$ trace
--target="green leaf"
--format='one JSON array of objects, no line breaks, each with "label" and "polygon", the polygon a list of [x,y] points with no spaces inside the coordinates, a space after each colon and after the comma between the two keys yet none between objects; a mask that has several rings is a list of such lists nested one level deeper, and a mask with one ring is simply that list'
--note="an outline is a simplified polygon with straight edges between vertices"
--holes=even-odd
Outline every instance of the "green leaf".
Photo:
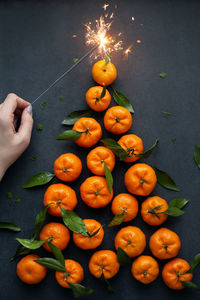
[{"label": "green leaf", "polygon": [[30,249],[27,248],[21,245],[19,245],[14,256],[11,258],[11,262],[12,261],[18,257],[24,255],[28,254],[29,252],[30,254]]},{"label": "green leaf", "polygon": [[65,267],[65,259],[60,249],[54,245],[54,244],[49,241],[48,244],[52,251],[55,257],[60,263],[61,265]]},{"label": "green leaf", "polygon": [[68,210],[61,207],[60,207],[64,224],[72,231],[78,233],[82,234],[86,236],[88,236],[87,230],[85,225],[80,217],[73,211]]},{"label": "green leaf", "polygon": [[147,150],[144,152],[140,154],[135,154],[133,155],[138,156],[142,158],[148,158],[151,154],[156,146],[157,146],[159,141],[158,140],[157,138],[156,140],[152,146]]},{"label": "green leaf", "polygon": [[200,147],[197,145],[195,145],[194,158],[194,160],[196,164],[198,167],[199,169],[200,167]]},{"label": "green leaf", "polygon": [[99,100],[101,100],[106,94],[106,86],[104,86],[102,90],[102,92]]},{"label": "green leaf", "polygon": [[173,144],[174,143],[176,142],[176,138],[172,138],[171,140]]},{"label": "green leaf", "polygon": [[87,233],[89,237],[92,237],[96,235],[97,233],[98,235],[98,233],[102,227],[101,225],[97,230],[92,233],[88,232]]},{"label": "green leaf", "polygon": [[71,283],[67,282],[70,287],[71,287],[73,294],[75,298],[79,298],[80,296],[89,295],[95,292],[94,291],[94,290],[90,288],[84,286],[80,284],[75,283]]},{"label": "green leaf", "polygon": [[186,288],[193,288],[191,289],[199,290],[199,287],[197,285],[190,281],[180,281],[182,285]]},{"label": "green leaf", "polygon": [[113,139],[109,138],[107,138],[100,141],[106,146],[104,147],[106,147],[112,151],[116,156],[120,158],[120,160],[124,160],[124,159],[129,156],[128,155],[124,149]]},{"label": "green leaf", "polygon": [[20,244],[26,248],[33,250],[40,248],[46,241],[47,240],[36,241],[38,240],[26,239],[16,238],[16,239]]},{"label": "green leaf", "polygon": [[117,257],[118,261],[121,266],[126,266],[130,264],[131,263],[131,259],[123,249],[119,247],[117,250]]},{"label": "green leaf", "polygon": [[104,162],[104,170],[107,183],[110,194],[112,192],[113,184],[113,178],[112,174],[110,170]]},{"label": "green leaf", "polygon": [[180,209],[184,207],[189,201],[189,199],[183,198],[178,198],[174,199],[169,202],[169,206],[170,208],[172,207],[176,207]]},{"label": "green leaf", "polygon": [[159,76],[160,76],[160,78],[164,79],[166,77],[166,73],[162,72],[161,72]]},{"label": "green leaf", "polygon": [[35,226],[33,235],[32,239],[35,239],[41,228],[44,222],[46,217],[47,209],[49,207],[45,206],[37,215],[35,221]]},{"label": "green leaf", "polygon": [[107,54],[105,58],[105,65],[106,65],[111,61],[112,53],[113,52],[111,52]]},{"label": "green leaf", "polygon": [[36,156],[32,156],[31,159],[33,161],[37,160],[37,157]]},{"label": "green leaf", "polygon": [[21,201],[20,199],[16,199],[15,202],[19,204]]},{"label": "green leaf", "polygon": [[130,102],[127,97],[126,97],[121,93],[115,89],[113,88],[112,87],[113,91],[113,96],[116,103],[120,106],[124,107],[130,111],[131,113],[135,113],[134,112],[133,108]]},{"label": "green leaf", "polygon": [[64,99],[63,95],[62,97],[61,95],[59,98],[60,101],[63,101]]},{"label": "green leaf", "polygon": [[38,131],[42,131],[44,128],[45,127],[41,124],[38,124],[36,127],[36,128]]},{"label": "green leaf", "polygon": [[165,172],[153,166],[152,166],[156,174],[158,183],[163,187],[167,189],[175,191],[179,191],[179,189],[176,185],[172,178]]},{"label": "green leaf", "polygon": [[115,215],[111,221],[108,225],[108,227],[116,226],[117,225],[121,225],[119,224],[123,223],[125,216],[125,212],[123,211],[122,213]]},{"label": "green leaf", "polygon": [[192,260],[190,265],[191,265],[190,271],[189,269],[187,273],[194,273],[194,271],[199,264],[200,262],[200,253],[199,253],[196,255],[195,256]]},{"label": "green leaf", "polygon": [[103,271],[102,272],[102,273],[100,277],[100,278],[104,283],[105,281],[106,286],[107,284],[107,288],[110,292],[114,292],[114,290],[110,284],[108,280],[108,279],[105,278]]},{"label": "green leaf", "polygon": [[51,181],[55,176],[56,175],[49,172],[41,172],[37,174],[30,178],[23,187],[25,188],[29,188],[37,186],[40,186],[45,184]]},{"label": "green leaf", "polygon": [[36,260],[35,261],[42,265],[47,267],[47,268],[62,272],[66,272],[66,270],[64,266],[57,260],[52,258],[44,257],[45,258],[40,258]]},{"label": "green leaf", "polygon": [[72,112],[68,115],[66,117],[62,122],[63,125],[74,125],[75,122],[79,119],[83,117],[90,117],[92,115],[90,110],[77,110],[79,111],[74,111]]},{"label": "green leaf", "polygon": [[17,232],[21,231],[21,228],[15,224],[14,223],[6,222],[0,222],[0,229],[6,229]]},{"label": "green leaf", "polygon": [[167,117],[171,116],[171,113],[167,112],[163,112],[164,116]]},{"label": "green leaf", "polygon": [[184,214],[184,211],[183,211],[177,207],[173,206],[175,207],[170,207],[165,211],[163,212],[166,214],[170,216],[174,216],[175,217],[180,216]]},{"label": "green leaf", "polygon": [[74,130],[67,130],[63,132],[55,139],[60,140],[66,140],[75,141],[80,138],[80,137],[83,132],[79,132]]},{"label": "green leaf", "polygon": [[40,106],[42,109],[46,106],[47,102],[45,100]]},{"label": "green leaf", "polygon": [[78,58],[73,58],[73,62],[75,65],[78,61]]},{"label": "green leaf", "polygon": [[12,192],[8,192],[7,195],[8,198],[11,199],[13,198],[13,196]]}]

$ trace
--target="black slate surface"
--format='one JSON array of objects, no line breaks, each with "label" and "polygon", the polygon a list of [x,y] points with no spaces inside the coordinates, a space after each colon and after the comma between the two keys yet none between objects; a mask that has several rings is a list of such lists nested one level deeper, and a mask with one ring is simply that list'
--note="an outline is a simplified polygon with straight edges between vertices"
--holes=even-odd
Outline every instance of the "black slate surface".
[{"label": "black slate surface", "polygon": [[[153,193],[170,200],[176,197],[187,197],[191,200],[185,211],[185,215],[177,219],[169,218],[165,225],[179,234],[183,245],[178,256],[189,260],[200,251],[199,227],[200,223],[199,213],[200,209],[199,195],[200,172],[193,160],[194,145],[200,142],[199,120],[200,108],[199,96],[200,32],[200,2],[196,0],[169,1],[146,0],[126,1],[110,1],[110,12],[114,11],[116,15],[112,33],[123,31],[125,43],[133,45],[133,51],[127,62],[120,53],[113,55],[113,61],[117,68],[119,74],[115,87],[126,94],[130,98],[135,110],[132,131],[142,137],[146,148],[159,138],[159,146],[148,161],[169,173],[180,188],[180,193],[165,190],[158,185]],[[23,284],[16,276],[16,262],[9,261],[17,245],[15,237],[29,237],[32,233],[35,216],[42,207],[43,196],[46,187],[23,191],[22,186],[29,177],[42,170],[51,171],[55,159],[62,153],[73,152],[79,155],[84,165],[84,170],[80,178],[69,186],[76,189],[79,201],[76,211],[84,218],[95,218],[103,223],[107,224],[112,216],[110,206],[99,210],[94,210],[85,206],[79,195],[79,185],[90,173],[86,168],[86,155],[88,151],[79,148],[71,142],[56,141],[55,137],[64,129],[60,124],[65,115],[74,110],[87,108],[84,96],[87,89],[94,84],[90,75],[92,63],[87,60],[55,87],[42,99],[34,105],[34,118],[35,122],[30,146],[19,160],[9,169],[0,185],[0,220],[5,221],[15,221],[23,230],[18,234],[6,231],[0,231],[0,300],[18,299],[22,300],[43,299],[73,299],[71,292],[60,287],[55,280],[53,272],[49,271],[46,279],[40,284],[34,287]],[[84,22],[98,18],[103,13],[102,6],[104,1],[82,1],[0,1],[0,100],[4,99],[7,93],[14,92],[31,101],[72,63],[73,57],[79,57],[88,50],[84,42]],[[72,240],[65,252],[65,256],[77,260],[83,265],[85,272],[84,284],[95,288],[95,294],[84,299],[118,299],[122,300],[135,299],[199,299],[199,294],[190,290],[178,292],[169,290],[162,281],[161,275],[152,285],[144,286],[133,279],[129,267],[121,268],[119,274],[110,281],[115,289],[115,294],[110,294],[101,283],[90,275],[87,264],[93,251],[84,252],[74,246]],[[114,171],[115,194],[126,191],[123,182],[123,177],[128,165],[118,163]],[[114,249],[113,238],[119,228],[106,228],[104,242],[98,249]],[[139,226],[145,233],[148,239],[156,229],[145,225],[138,213],[137,218],[128,224]],[[45,126],[43,132],[36,132],[36,126],[39,122]],[[195,274],[195,282],[200,284],[199,268]],[[168,119],[162,115],[163,110],[172,113]],[[166,79],[159,78],[159,72],[166,72]],[[42,110],[39,105],[44,101],[48,101],[46,107]],[[13,193],[15,199],[7,199],[8,191]],[[47,255],[42,248],[38,253],[42,256]],[[102,122],[103,113],[95,115]],[[17,198],[22,199],[20,204],[14,203]],[[30,160],[33,155],[38,157],[36,161]],[[66,98],[62,102],[58,99],[62,95]],[[47,222],[55,219],[48,215]],[[114,9],[114,4],[118,4],[118,10]],[[72,34],[77,34],[77,38],[72,38]],[[148,247],[144,253],[150,254]],[[172,143],[172,138],[176,138],[176,142]],[[130,19],[135,16],[135,23]],[[135,43],[140,38],[141,44]],[[163,262],[159,264],[162,269]]]}]

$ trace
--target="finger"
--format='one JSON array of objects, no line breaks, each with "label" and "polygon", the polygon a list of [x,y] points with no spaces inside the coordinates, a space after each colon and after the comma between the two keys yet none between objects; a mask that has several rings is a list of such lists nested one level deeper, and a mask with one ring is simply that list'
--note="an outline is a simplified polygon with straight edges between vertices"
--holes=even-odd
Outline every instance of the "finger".
[{"label": "finger", "polygon": [[27,108],[29,109],[25,108],[21,116],[21,121],[17,134],[21,141],[28,145],[30,141],[33,124],[32,111],[31,112],[32,107],[30,106]]},{"label": "finger", "polygon": [[16,109],[23,110],[28,106],[30,105],[30,103],[24,100],[16,95],[12,93],[10,94],[8,94],[8,95],[3,103],[1,109],[3,114],[4,112],[5,114],[10,116],[13,112],[14,113]]},{"label": "finger", "polygon": [[14,119],[13,124],[16,131],[18,120],[18,116],[16,115],[14,115]]}]

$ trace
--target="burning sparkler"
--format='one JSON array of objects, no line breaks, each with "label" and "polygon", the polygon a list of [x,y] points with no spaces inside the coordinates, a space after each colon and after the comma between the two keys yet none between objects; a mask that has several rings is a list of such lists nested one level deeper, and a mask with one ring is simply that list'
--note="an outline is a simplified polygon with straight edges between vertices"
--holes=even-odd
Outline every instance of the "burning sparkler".
[{"label": "burning sparkler", "polygon": [[[104,57],[109,53],[115,51],[122,50],[122,41],[118,41],[112,37],[109,33],[112,23],[113,22],[105,22],[105,19],[101,16],[99,20],[96,20],[96,25],[93,29],[92,23],[90,22],[84,26],[86,26],[86,44],[91,46],[93,47],[74,64],[68,69],[59,77],[45,90],[32,102],[32,105],[40,98],[45,94],[55,85],[68,74],[77,66],[87,57],[91,55],[96,49],[98,49],[97,53],[95,57],[95,58],[100,57],[98,56]],[[108,4],[104,5],[104,10],[106,10]]]},{"label": "burning sparkler", "polygon": [[99,20],[96,20],[96,24],[95,28],[93,28],[91,22],[85,25],[87,30],[86,35],[86,44],[91,46],[98,45],[98,52],[95,57],[96,58],[100,56],[103,57],[108,53],[115,51],[122,50],[122,40],[118,41],[112,37],[109,33],[112,23],[113,22],[105,22],[105,19],[101,16]]}]

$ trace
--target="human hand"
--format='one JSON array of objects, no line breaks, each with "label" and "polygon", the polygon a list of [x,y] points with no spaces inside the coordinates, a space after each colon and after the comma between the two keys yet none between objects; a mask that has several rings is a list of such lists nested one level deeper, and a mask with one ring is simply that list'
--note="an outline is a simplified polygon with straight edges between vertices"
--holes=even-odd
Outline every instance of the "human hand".
[{"label": "human hand", "polygon": [[[9,94],[6,98],[4,102],[0,106],[0,180],[1,180],[6,171],[17,159],[24,151],[26,149],[30,142],[31,135],[33,123],[32,112],[32,107],[29,102],[25,101],[16,95],[14,94]],[[19,117],[21,117],[20,127],[16,132],[16,128],[17,122]]]}]

